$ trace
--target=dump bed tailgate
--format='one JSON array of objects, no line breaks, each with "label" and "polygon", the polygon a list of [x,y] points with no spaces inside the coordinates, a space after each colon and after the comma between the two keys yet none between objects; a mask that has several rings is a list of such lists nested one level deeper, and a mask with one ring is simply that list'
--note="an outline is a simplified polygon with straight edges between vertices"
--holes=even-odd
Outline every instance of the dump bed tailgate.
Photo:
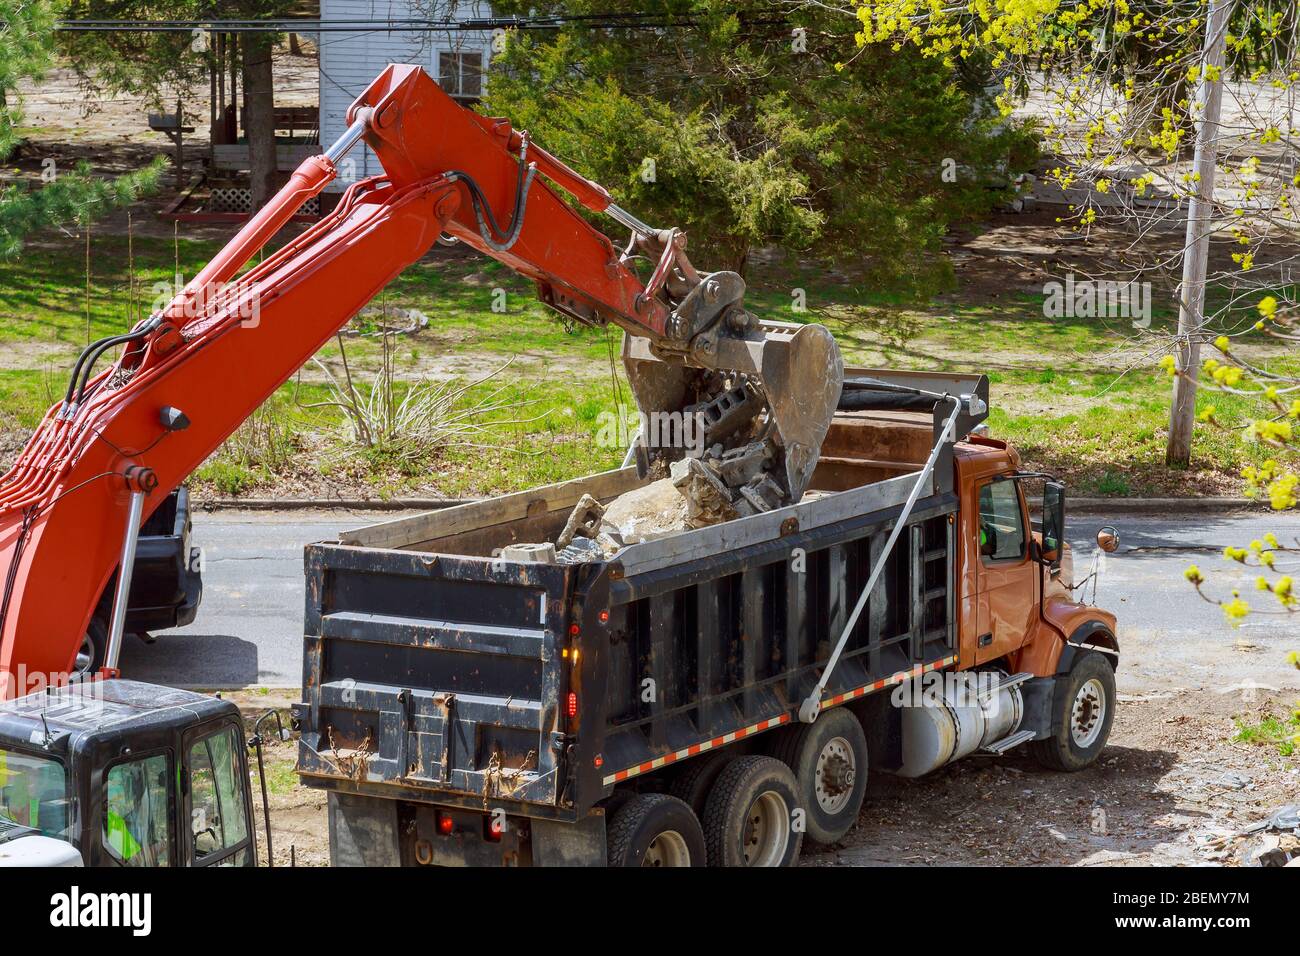
[{"label": "dump bed tailgate", "polygon": [[311,777],[344,782],[358,789],[425,790],[430,797],[464,795],[555,805],[562,791],[560,757],[562,670],[556,659],[557,635],[562,634],[574,568],[324,544],[308,547],[303,711],[299,771]]}]

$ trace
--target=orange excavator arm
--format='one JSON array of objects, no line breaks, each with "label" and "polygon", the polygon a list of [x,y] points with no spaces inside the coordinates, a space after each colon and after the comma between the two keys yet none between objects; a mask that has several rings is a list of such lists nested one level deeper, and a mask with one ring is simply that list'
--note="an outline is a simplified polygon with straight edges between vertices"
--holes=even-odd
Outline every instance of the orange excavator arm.
[{"label": "orange excavator arm", "polygon": [[[620,325],[639,346],[626,362],[641,411],[693,408],[730,437],[742,434],[761,469],[731,469],[736,501],[745,509],[773,506],[802,494],[839,396],[843,368],[833,341],[820,326],[767,327],[743,309],[743,281],[733,273],[700,274],[689,264],[680,232],[652,229],[613,204],[608,193],[535,145],[506,121],[482,117],[455,104],[418,66],[388,67],[350,108],[348,133],[322,155],[305,160],[286,185],[166,307],[130,332],[90,345],[74,368],[64,400],[50,409],[14,466],[0,482],[0,700],[66,676],[82,639],[122,560],[122,544],[164,497],[183,482],[241,423],[388,283],[447,233],[535,281],[542,301],[579,322]],[[363,139],[378,156],[385,173],[348,186],[335,210],[242,275],[242,269],[305,203],[334,179],[343,154]],[[632,230],[623,252],[558,195],[556,187]],[[657,263],[645,283],[630,266],[635,254]],[[119,360],[95,374],[96,360],[115,346],[123,348]],[[745,431],[735,425],[737,407],[755,420]],[[645,449],[641,460],[650,467],[662,450]]]}]

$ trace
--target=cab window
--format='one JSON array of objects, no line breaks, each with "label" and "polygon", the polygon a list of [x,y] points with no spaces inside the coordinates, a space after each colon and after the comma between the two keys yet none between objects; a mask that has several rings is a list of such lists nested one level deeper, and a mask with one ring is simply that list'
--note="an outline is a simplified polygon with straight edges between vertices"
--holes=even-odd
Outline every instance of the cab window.
[{"label": "cab window", "polygon": [[988,482],[979,491],[979,508],[980,520],[979,533],[980,553],[986,561],[1016,560],[1024,557],[1026,552],[1026,537],[1024,520],[1017,483],[1011,480]]},{"label": "cab window", "polygon": [[54,759],[39,757],[0,748],[0,821],[34,829],[47,836],[71,839],[73,822],[64,767]]},{"label": "cab window", "polygon": [[171,865],[171,849],[174,837],[171,809],[169,761],[167,754],[157,754],[113,766],[108,770],[102,841],[112,859],[122,865],[132,867],[163,867]]},{"label": "cab window", "polygon": [[196,866],[215,864],[225,865],[241,857],[239,853],[248,841],[244,780],[237,740],[233,728],[226,728],[201,738],[192,744],[188,753],[191,793],[191,824],[193,859]]}]

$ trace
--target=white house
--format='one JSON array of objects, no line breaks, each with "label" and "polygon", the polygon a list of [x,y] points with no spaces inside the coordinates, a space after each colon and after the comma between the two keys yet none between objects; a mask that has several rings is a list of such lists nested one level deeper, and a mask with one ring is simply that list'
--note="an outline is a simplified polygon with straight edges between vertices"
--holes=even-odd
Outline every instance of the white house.
[{"label": "white house", "polygon": [[[344,21],[360,25],[358,31],[322,31],[319,36],[319,78],[320,142],[327,147],[346,130],[346,111],[358,95],[390,62],[419,64],[454,97],[472,102],[482,95],[483,72],[489,61],[493,38],[491,30],[412,30],[411,21],[447,22],[491,17],[490,3],[477,0],[320,0],[320,20],[326,24]],[[368,150],[353,150],[357,168],[349,170],[358,178],[383,172],[375,156]],[[330,190],[340,191],[347,185],[336,180]],[[390,23],[402,29],[383,30],[383,23]]]}]

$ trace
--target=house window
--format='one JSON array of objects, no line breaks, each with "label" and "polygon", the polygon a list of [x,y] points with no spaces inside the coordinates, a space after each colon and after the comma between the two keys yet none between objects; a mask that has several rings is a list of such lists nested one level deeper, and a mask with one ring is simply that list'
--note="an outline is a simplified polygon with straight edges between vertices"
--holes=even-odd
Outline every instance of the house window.
[{"label": "house window", "polygon": [[442,88],[451,96],[460,98],[475,99],[480,98],[482,91],[482,52],[467,52],[439,51],[439,81]]}]

